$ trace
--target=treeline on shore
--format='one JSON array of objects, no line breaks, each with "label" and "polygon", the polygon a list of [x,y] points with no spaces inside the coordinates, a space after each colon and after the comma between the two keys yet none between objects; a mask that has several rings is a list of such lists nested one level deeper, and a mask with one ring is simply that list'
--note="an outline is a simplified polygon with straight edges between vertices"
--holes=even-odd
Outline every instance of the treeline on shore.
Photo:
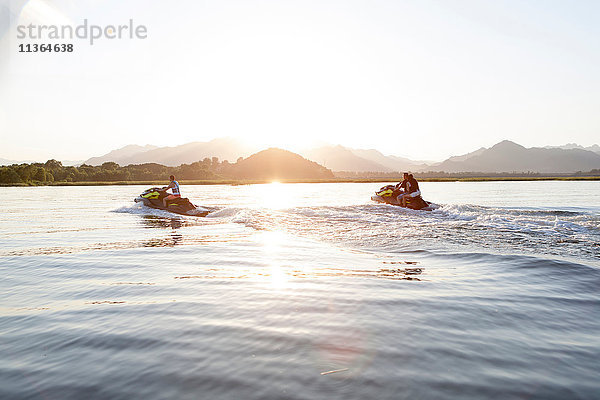
[{"label": "treeline on shore", "polygon": [[[185,164],[175,167],[170,167],[155,163],[121,166],[113,162],[106,162],[99,166],[94,166],[83,164],[79,166],[63,166],[61,162],[53,159],[43,163],[26,163],[0,166],[0,186],[18,185],[74,184],[156,182],[165,181],[169,175],[174,175],[180,180],[203,182],[227,183],[267,178],[258,176],[258,172],[253,170],[254,177],[240,176],[239,159],[237,164],[230,163],[226,160],[221,162],[216,156],[190,164]],[[483,173],[471,172],[449,173],[443,171],[414,173],[416,178],[428,181],[444,180],[511,180],[564,179],[589,177],[593,179],[600,179],[600,169],[594,169],[588,172],[576,172],[572,174],[545,174],[533,172],[519,173]],[[357,181],[395,181],[401,179],[401,172],[356,172],[338,171],[332,177],[315,175],[315,181],[344,182]],[[310,178],[296,179],[290,177],[292,181],[310,181]],[[263,164],[257,164],[253,169],[262,169]],[[245,171],[249,170],[252,165],[243,165]]]},{"label": "treeline on shore", "polygon": [[160,164],[152,163],[135,165],[121,166],[113,162],[106,162],[99,166],[94,166],[83,164],[77,167],[73,166],[63,166],[61,162],[56,160],[49,160],[45,163],[17,164],[0,167],[0,184],[25,184],[36,185],[62,182],[66,183],[73,182],[112,182],[135,181],[148,181],[165,180],[170,175],[176,175],[178,179],[203,180],[222,179],[219,171],[227,167],[228,161],[220,162],[216,156],[211,159],[207,158],[191,164],[183,164],[177,167],[168,167]]}]

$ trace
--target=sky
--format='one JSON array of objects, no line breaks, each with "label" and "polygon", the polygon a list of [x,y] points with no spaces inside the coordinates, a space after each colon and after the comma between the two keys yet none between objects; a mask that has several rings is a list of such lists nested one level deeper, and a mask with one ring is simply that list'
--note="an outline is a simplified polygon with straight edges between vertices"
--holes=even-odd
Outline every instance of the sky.
[{"label": "sky", "polygon": [[[294,151],[325,143],[357,148],[373,148],[388,154],[423,160],[441,160],[509,139],[527,147],[576,143],[587,146],[600,142],[600,14],[600,1],[373,0],[369,1],[287,0],[178,0],[174,2],[139,0],[0,0],[0,158],[19,160],[83,160],[129,144],[170,146],[228,136],[266,147],[282,147]],[[146,39],[100,39],[90,46],[88,39],[18,39],[17,25],[82,25],[84,20],[99,26],[127,24],[130,19],[148,29]],[[73,53],[18,53],[20,43],[73,43]]]}]

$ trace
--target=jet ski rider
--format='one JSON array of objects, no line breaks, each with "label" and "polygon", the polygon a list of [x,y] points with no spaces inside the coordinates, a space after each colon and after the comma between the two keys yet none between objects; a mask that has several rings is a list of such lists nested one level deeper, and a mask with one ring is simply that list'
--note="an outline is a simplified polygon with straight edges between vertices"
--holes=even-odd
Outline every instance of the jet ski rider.
[{"label": "jet ski rider", "polygon": [[401,191],[397,198],[397,199],[401,206],[406,207],[408,198],[414,198],[421,195],[418,183],[412,174],[407,173],[403,173],[403,181],[396,185],[396,189]]},{"label": "jet ski rider", "polygon": [[181,197],[180,192],[180,188],[178,183],[175,179],[174,175],[170,175],[170,182],[168,186],[162,189],[165,191],[169,189],[171,189],[173,194],[169,194],[162,199],[163,205],[166,209],[167,205],[167,201],[176,199]]}]

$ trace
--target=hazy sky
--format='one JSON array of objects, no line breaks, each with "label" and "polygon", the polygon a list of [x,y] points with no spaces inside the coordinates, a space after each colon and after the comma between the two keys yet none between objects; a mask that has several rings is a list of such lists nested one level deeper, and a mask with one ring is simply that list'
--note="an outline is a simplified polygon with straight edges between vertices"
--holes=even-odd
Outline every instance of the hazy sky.
[{"label": "hazy sky", "polygon": [[[349,1],[305,0],[176,1],[120,0],[0,0],[0,157],[12,159],[85,159],[128,144],[174,145],[224,136],[238,137],[260,145],[285,147],[295,150],[319,142],[377,149],[385,153],[420,159],[438,160],[510,139],[528,147],[576,142],[585,146],[600,142],[600,1],[402,0]],[[37,43],[74,43],[74,53],[18,53],[17,24],[82,24],[85,18],[92,25],[120,25],[130,21],[147,26],[148,39],[102,40],[91,46],[84,40],[45,40]]]}]

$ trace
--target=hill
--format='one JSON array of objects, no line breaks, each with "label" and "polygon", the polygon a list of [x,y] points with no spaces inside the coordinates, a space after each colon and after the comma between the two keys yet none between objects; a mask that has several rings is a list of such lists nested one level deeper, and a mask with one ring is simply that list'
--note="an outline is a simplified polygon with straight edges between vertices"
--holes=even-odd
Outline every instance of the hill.
[{"label": "hill", "polygon": [[310,161],[295,153],[285,150],[275,148],[271,148],[257,153],[245,159],[239,161],[223,171],[224,175],[230,176],[237,179],[329,179],[334,178],[332,171],[312,161]]},{"label": "hill", "polygon": [[450,172],[491,172],[495,173],[508,172],[526,172],[530,171],[544,173],[573,173],[579,171],[589,171],[600,167],[600,155],[591,151],[579,149],[539,148],[526,148],[513,142],[505,140],[488,149],[478,151],[465,158],[451,158],[437,165],[431,167],[432,170]]}]

